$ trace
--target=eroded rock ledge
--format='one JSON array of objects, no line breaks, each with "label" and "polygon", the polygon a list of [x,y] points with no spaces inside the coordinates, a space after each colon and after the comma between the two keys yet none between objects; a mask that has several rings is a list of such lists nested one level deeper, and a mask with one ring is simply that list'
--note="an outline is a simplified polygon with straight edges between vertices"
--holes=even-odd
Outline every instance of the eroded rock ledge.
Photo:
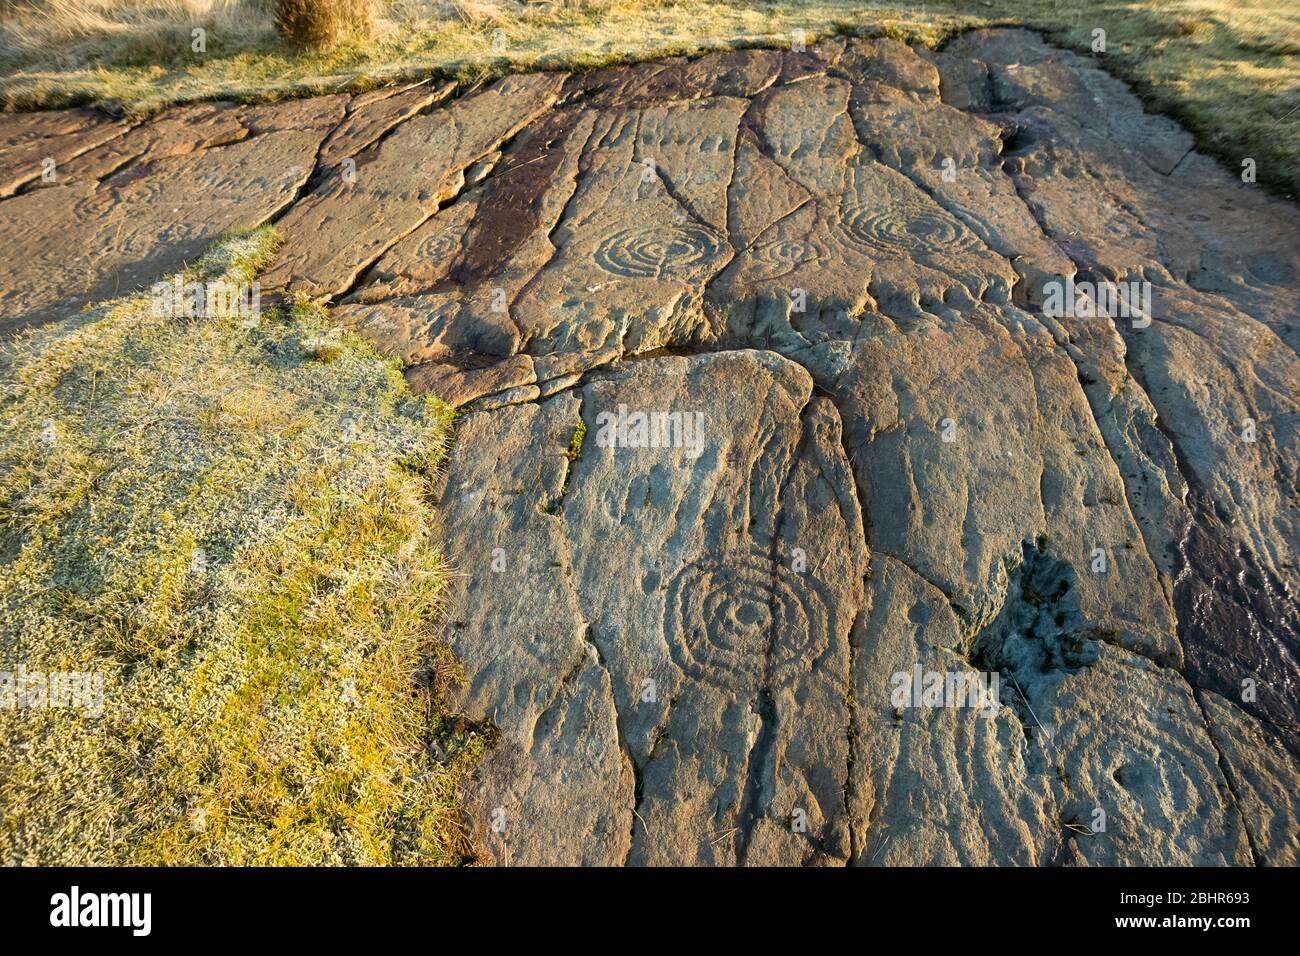
[{"label": "eroded rock ledge", "polygon": [[[32,323],[108,284],[146,281],[230,226],[277,218],[288,241],[264,281],[336,301],[338,316],[407,364],[409,382],[465,409],[442,500],[448,551],[461,574],[450,597],[448,635],[468,674],[452,701],[471,721],[494,726],[498,742],[466,788],[467,826],[485,860],[513,863],[755,864],[1092,863],[1295,864],[1300,856],[1300,697],[1297,693],[1296,344],[1300,216],[1206,160],[1173,122],[1151,115],[1095,62],[1055,50],[1022,30],[966,33],[935,54],[890,41],[828,40],[809,52],[744,51],[573,75],[521,75],[457,97],[432,86],[266,107],[188,107],[131,130],[72,113],[43,133],[5,121],[5,155],[58,151],[64,179],[10,176],[0,230],[28,259],[2,264],[6,324]],[[999,672],[1003,707],[991,718],[972,708],[896,706],[893,676]],[[1149,317],[1050,317],[1040,308],[1051,281],[1150,282]],[[699,447],[630,447],[596,440],[617,409],[704,415]]]}]

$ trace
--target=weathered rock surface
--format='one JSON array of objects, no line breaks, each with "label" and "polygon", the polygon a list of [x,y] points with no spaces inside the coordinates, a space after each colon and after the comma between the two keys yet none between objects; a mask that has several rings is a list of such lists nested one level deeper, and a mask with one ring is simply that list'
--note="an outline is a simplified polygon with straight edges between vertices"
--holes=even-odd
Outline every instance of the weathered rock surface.
[{"label": "weathered rock surface", "polygon": [[[0,266],[5,327],[38,321],[79,298],[147,281],[230,226],[277,219],[287,242],[262,282],[334,301],[338,318],[404,362],[412,388],[440,395],[464,411],[440,501],[447,553],[460,573],[448,597],[447,636],[466,671],[448,703],[496,741],[465,786],[466,825],[484,861],[513,864],[1295,864],[1300,854],[1300,617],[1296,597],[1300,214],[1193,151],[1191,138],[1091,62],[1014,29],[970,32],[931,52],[887,40],[829,39],[808,52],[744,51],[596,71],[511,77],[457,99],[442,84],[260,107],[187,106],[128,130],[77,112],[0,120],[8,153],[61,150],[62,180],[16,172],[0,205],[0,235],[21,251]],[[1074,315],[1048,308],[1068,279],[1095,287]],[[1096,286],[1146,282],[1150,302],[1105,302]],[[968,694],[997,680],[998,705]]]},{"label": "weathered rock surface", "polygon": [[412,118],[358,158],[355,176],[340,170],[291,209],[281,222],[287,240],[266,281],[291,285],[316,295],[339,295],[352,286],[362,268],[419,225],[463,185],[464,172],[555,102],[563,78],[548,73],[506,78],[482,92],[454,102],[442,110]]},{"label": "weathered rock surface", "polygon": [[[259,225],[289,206],[309,177],[322,139],[343,116],[345,97],[322,97],[306,108],[286,103],[255,107],[213,106],[181,107],[81,153],[56,170],[53,183],[33,182],[33,188],[0,202],[0,245],[8,253],[0,261],[0,332],[66,315],[83,304],[141,288],[198,255],[225,231]],[[0,130],[11,119],[0,116]]]},{"label": "weathered rock surface", "polygon": [[0,196],[9,196],[25,184],[58,175],[60,165],[122,134],[128,126],[88,110],[67,110],[49,113],[0,114]]},{"label": "weathered rock surface", "polygon": [[[543,702],[595,694],[590,649],[609,680],[598,740],[612,713],[622,751],[600,785],[577,789],[539,758],[486,766],[469,816],[495,859],[590,860],[593,827],[573,829],[578,846],[530,835],[582,806],[631,829],[606,845],[602,863],[1244,863],[1294,860],[1297,767],[1294,287],[1300,220],[1293,209],[1258,195],[1191,151],[1190,139],[1090,64],[1013,30],[972,34],[926,57],[892,41],[823,43],[816,59],[763,53],[764,80],[727,57],[636,69],[659,95],[633,94],[632,76],[594,79],[508,145],[493,171],[380,257],[341,308],[367,336],[408,363],[410,381],[471,409],[448,483],[448,536],[472,583],[458,599],[456,646]],[[563,480],[523,482],[509,504],[467,506],[551,527],[561,541],[481,533],[459,496],[498,477],[508,461],[549,455],[558,473],[580,417],[587,439]],[[706,412],[704,451],[592,447],[604,414],[619,410]],[[1150,281],[1150,315],[1044,315],[1053,282]],[[922,674],[1001,677],[1001,710],[896,704],[893,687],[919,667]],[[571,644],[548,678],[513,654],[562,619]],[[563,617],[523,596],[548,593],[509,569],[549,557],[568,594]],[[511,779],[528,781],[534,808],[491,830],[490,806]],[[517,726],[491,710],[519,697],[500,690],[465,705],[473,719]],[[491,547],[507,557],[500,582],[489,586]],[[483,443],[481,421],[516,422]],[[1254,443],[1240,438],[1244,418],[1257,423]]]}]

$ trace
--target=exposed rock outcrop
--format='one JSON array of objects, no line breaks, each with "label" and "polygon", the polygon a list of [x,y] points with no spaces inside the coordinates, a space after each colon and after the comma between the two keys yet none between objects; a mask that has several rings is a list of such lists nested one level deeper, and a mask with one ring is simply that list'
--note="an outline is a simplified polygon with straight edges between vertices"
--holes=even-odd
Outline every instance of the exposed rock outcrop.
[{"label": "exposed rock outcrop", "polygon": [[[937,51],[837,37],[806,53],[752,50],[590,72],[512,77],[457,99],[439,86],[273,107],[191,107],[123,132],[69,113],[44,132],[0,125],[13,151],[44,137],[63,151],[67,180],[45,188],[19,178],[0,208],[0,233],[23,253],[0,267],[6,324],[31,322],[112,282],[142,282],[228,226],[277,217],[288,241],[263,282],[334,300],[338,317],[405,364],[412,388],[439,394],[464,411],[441,502],[447,550],[460,574],[449,595],[447,634],[467,674],[449,702],[471,722],[494,728],[495,745],[465,788],[466,822],[484,861],[518,864],[1296,864],[1300,850],[1300,613],[1297,609],[1297,283],[1300,279],[1300,214],[1202,157],[1176,123],[1152,115],[1096,62],[1056,50],[1022,30],[968,32]],[[1064,315],[1051,306],[1063,288],[1092,289]],[[1105,284],[1135,290],[1133,299],[1105,301]]]}]

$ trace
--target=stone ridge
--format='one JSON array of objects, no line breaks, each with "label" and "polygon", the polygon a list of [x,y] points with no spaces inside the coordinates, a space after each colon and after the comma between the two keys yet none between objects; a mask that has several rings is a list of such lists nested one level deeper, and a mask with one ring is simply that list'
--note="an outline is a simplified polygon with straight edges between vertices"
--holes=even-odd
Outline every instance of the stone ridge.
[{"label": "stone ridge", "polygon": [[[441,497],[446,550],[460,572],[449,596],[447,635],[467,674],[448,701],[471,722],[493,728],[496,744],[465,786],[466,825],[482,860],[508,864],[1295,864],[1300,861],[1300,614],[1297,610],[1297,304],[1300,216],[1194,152],[1190,137],[1089,61],[1018,30],[980,30],[927,52],[891,40],[831,39],[806,52],[740,51],[595,71],[511,77],[452,100],[446,85],[260,107],[186,106],[129,130],[74,111],[39,122],[0,117],[0,156],[56,156],[55,183],[15,173],[0,207],[0,231],[22,254],[0,266],[0,329],[38,322],[107,287],[147,282],[230,226],[278,220],[287,241],[263,282],[337,302],[336,315],[404,364],[412,388],[439,394],[464,411]],[[1057,316],[1044,307],[1064,282],[1147,284],[1143,310]],[[915,674],[972,680],[1000,677],[998,712],[905,699]]]}]

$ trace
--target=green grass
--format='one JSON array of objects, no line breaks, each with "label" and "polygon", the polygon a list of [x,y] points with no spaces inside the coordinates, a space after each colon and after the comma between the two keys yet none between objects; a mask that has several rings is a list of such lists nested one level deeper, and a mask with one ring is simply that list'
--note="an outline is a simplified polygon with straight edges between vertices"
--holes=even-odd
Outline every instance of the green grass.
[{"label": "green grass", "polygon": [[[437,704],[440,682],[457,677],[454,661],[432,633],[445,574],[432,534],[428,484],[449,440],[452,416],[440,402],[410,397],[399,370],[348,334],[329,329],[325,311],[306,303],[268,311],[254,328],[235,314],[182,320],[155,315],[143,294],[103,305],[27,335],[0,354],[0,671],[92,671],[106,682],[102,715],[68,709],[0,709],[0,861],[7,863],[326,864],[455,863],[464,849],[454,797],[457,776],[482,750],[482,736],[454,726]],[[186,277],[247,283],[275,248],[275,233],[268,228],[223,240]],[[327,363],[314,345],[323,337],[332,342]]]},{"label": "green grass", "polygon": [[[467,79],[541,68],[581,68],[724,47],[790,44],[793,30],[806,29],[810,38],[834,32],[889,36],[934,45],[958,30],[987,25],[1025,25],[1047,32],[1056,43],[1088,53],[1094,27],[1107,30],[1106,67],[1135,85],[1153,109],[1175,116],[1195,134],[1201,146],[1236,167],[1244,155],[1256,158],[1261,182],[1291,194],[1300,189],[1300,8],[1298,0],[1159,0],[1142,4],[1123,0],[965,0],[920,4],[882,0],[794,0],[743,4],[716,0],[579,0],[527,6],[507,0],[459,0],[451,4],[409,2],[388,7],[388,25],[370,40],[354,40],[324,51],[287,45],[272,32],[266,0],[240,0],[249,7],[236,29],[226,20],[214,23],[204,55],[190,50],[188,17],[168,40],[156,29],[96,34],[88,28],[70,31],[72,39],[33,37],[0,56],[0,98],[12,108],[93,103],[131,112],[148,112],[166,104],[195,99],[280,97],[340,90],[360,90],[396,80],[439,74]],[[493,48],[495,30],[504,33],[505,49]]]},{"label": "green grass", "polygon": [[576,461],[580,458],[586,434],[587,434],[587,427],[585,421],[579,420],[576,426],[569,445],[566,455],[570,461]]}]

